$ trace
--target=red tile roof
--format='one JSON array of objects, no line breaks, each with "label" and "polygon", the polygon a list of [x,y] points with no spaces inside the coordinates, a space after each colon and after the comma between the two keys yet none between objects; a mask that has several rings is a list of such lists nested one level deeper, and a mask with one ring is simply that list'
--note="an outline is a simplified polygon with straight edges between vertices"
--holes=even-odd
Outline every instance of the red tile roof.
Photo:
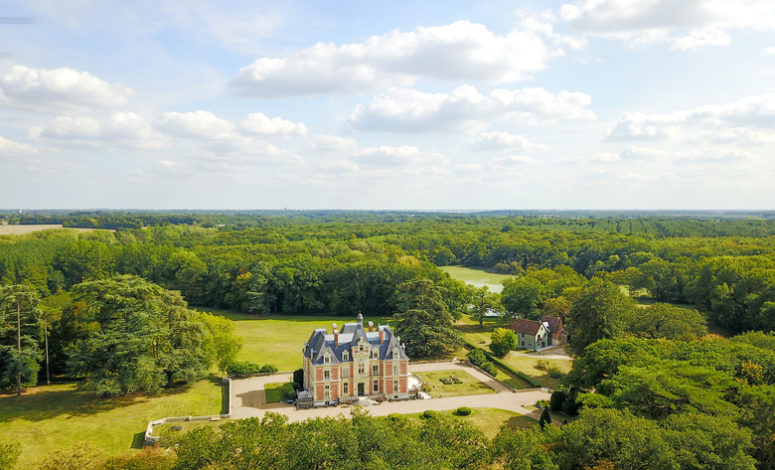
[{"label": "red tile roof", "polygon": [[518,333],[523,333],[528,334],[532,336],[536,335],[542,325],[542,323],[538,321],[523,319],[517,319],[512,323],[511,329]]},{"label": "red tile roof", "polygon": [[548,316],[544,316],[541,318],[541,322],[547,322],[549,325],[551,331],[554,338],[558,338],[561,336],[563,328],[563,323],[561,317]]}]

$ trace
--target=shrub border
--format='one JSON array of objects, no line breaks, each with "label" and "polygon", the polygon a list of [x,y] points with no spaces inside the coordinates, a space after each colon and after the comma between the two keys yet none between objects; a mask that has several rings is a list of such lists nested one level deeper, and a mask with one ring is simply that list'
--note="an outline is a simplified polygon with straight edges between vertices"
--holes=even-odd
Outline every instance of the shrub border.
[{"label": "shrub border", "polygon": [[547,388],[538,383],[533,379],[522,372],[515,370],[500,360],[491,353],[483,349],[476,346],[469,342],[464,340],[465,347],[469,349],[478,349],[482,351],[487,358],[505,370],[523,381],[534,388]]}]

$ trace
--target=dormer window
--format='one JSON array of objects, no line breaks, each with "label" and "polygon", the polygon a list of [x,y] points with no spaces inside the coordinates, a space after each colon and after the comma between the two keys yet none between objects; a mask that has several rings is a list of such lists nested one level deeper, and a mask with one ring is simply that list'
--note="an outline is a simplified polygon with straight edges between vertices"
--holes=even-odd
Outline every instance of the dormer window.
[{"label": "dormer window", "polygon": [[330,364],[331,360],[331,359],[329,354],[325,354],[323,360],[324,364]]},{"label": "dormer window", "polygon": [[347,351],[343,351],[342,354],[342,358],[344,361],[348,361],[349,359],[349,352]]}]

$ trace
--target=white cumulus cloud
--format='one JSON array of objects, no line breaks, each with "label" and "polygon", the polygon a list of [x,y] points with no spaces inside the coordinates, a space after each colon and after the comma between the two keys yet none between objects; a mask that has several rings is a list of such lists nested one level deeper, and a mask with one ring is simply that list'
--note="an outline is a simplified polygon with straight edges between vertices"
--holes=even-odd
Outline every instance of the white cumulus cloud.
[{"label": "white cumulus cloud", "polygon": [[591,98],[584,93],[563,91],[553,94],[541,88],[529,88],[512,90],[497,89],[484,96],[473,86],[463,85],[448,93],[426,93],[412,89],[392,88],[385,93],[376,96],[369,103],[357,105],[350,116],[350,122],[356,128],[366,130],[379,130],[399,132],[456,131],[478,124],[495,120],[509,118],[528,124],[566,119],[595,119],[594,113],[586,108],[591,102]]},{"label": "white cumulus cloud", "polygon": [[198,110],[196,111],[183,113],[177,112],[167,112],[162,115],[159,125],[162,129],[171,134],[179,136],[212,140],[224,140],[236,137],[236,131],[233,123],[217,116],[211,112],[207,111]]},{"label": "white cumulus cloud", "polygon": [[514,150],[523,152],[527,151],[544,150],[547,146],[534,142],[520,135],[517,135],[506,132],[495,131],[482,134],[476,138],[470,143],[469,147],[474,150]]},{"label": "white cumulus cloud", "polygon": [[581,0],[562,5],[559,12],[562,19],[578,31],[589,34],[619,38],[633,43],[666,42],[676,49],[691,49],[706,46],[728,45],[731,41],[729,31],[746,29],[763,30],[775,30],[775,3],[770,0]]},{"label": "white cumulus cloud", "polygon": [[59,116],[43,126],[34,127],[27,133],[30,139],[40,139],[67,144],[90,145],[101,145],[143,148],[162,148],[165,144],[163,136],[153,130],[151,125],[142,117],[135,113],[127,112],[121,112],[112,114],[101,120],[86,116]]},{"label": "white cumulus cloud", "polygon": [[262,57],[240,70],[233,78],[232,84],[237,93],[266,97],[328,93],[361,93],[395,85],[405,86],[413,84],[419,77],[441,80],[480,80],[492,83],[512,82],[529,78],[536,72],[541,71],[555,53],[547,48],[540,36],[534,31],[516,29],[503,36],[496,35],[485,26],[467,21],[458,21],[444,26],[419,27],[409,33],[395,30],[382,35],[372,36],[361,42],[345,44],[319,43],[282,58]]},{"label": "white cumulus cloud", "polygon": [[266,136],[285,135],[307,135],[307,128],[305,124],[301,122],[294,122],[277,117],[270,118],[261,113],[250,113],[241,121],[241,128],[248,133]]},{"label": "white cumulus cloud", "polygon": [[126,86],[116,83],[111,84],[87,72],[68,68],[46,69],[14,65],[0,77],[0,103],[7,106],[47,112],[113,107],[125,104],[134,91]]},{"label": "white cumulus cloud", "polygon": [[664,140],[672,138],[693,138],[700,136],[704,139],[714,140],[721,142],[751,145],[771,141],[775,127],[775,95],[760,95],[725,103],[709,105],[667,113],[650,115],[639,113],[628,114],[614,125],[605,138],[609,141],[651,140]]}]

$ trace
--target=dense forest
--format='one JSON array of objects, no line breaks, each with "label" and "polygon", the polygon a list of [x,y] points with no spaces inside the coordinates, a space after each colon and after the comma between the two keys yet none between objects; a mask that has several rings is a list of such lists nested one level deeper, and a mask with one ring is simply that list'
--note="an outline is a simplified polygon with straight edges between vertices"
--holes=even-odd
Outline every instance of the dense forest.
[{"label": "dense forest", "polygon": [[[76,234],[59,231],[0,237],[0,279],[4,284],[31,283],[43,297],[87,280],[118,274],[135,274],[169,289],[179,290],[190,304],[229,308],[255,313],[316,314],[351,315],[360,311],[382,316],[393,312],[391,297],[397,285],[413,278],[426,277],[454,291],[454,285],[436,266],[458,264],[529,277],[538,270],[568,267],[584,278],[602,277],[636,292],[642,290],[656,301],[693,305],[707,314],[711,323],[733,332],[775,329],[775,220],[763,218],[703,219],[696,218],[548,217],[381,213],[299,213],[293,216],[206,214],[169,214],[95,213],[93,226],[115,226],[115,218],[141,220],[145,217],[160,225]],[[87,216],[71,215],[72,220]]]},{"label": "dense forest", "polygon": [[[155,390],[200,377],[210,366],[224,369],[237,348],[227,322],[189,308],[189,304],[227,308],[249,313],[393,316],[412,356],[424,356],[455,342],[454,319],[466,312],[475,316],[496,305],[527,319],[546,314],[562,316],[568,324],[570,350],[576,357],[573,369],[552,399],[551,408],[566,413],[568,423],[560,428],[503,431],[491,442],[472,427],[433,414],[418,422],[398,417],[387,419],[320,420],[291,425],[276,417],[228,424],[218,434],[210,428],[179,436],[175,456],[150,452],[101,462],[96,468],[349,468],[401,468],[408,454],[425,468],[699,469],[704,468],[775,469],[775,340],[770,332],[775,330],[775,220],[767,214],[718,217],[712,214],[581,214],[279,213],[92,213],[2,214],[6,221],[114,229],[80,233],[56,229],[0,238],[0,346],[4,347],[2,389],[36,382],[43,374],[42,341],[51,352],[45,363],[54,375],[65,373],[100,393],[117,394]],[[512,275],[500,296],[464,286],[438,268],[447,265],[464,265]],[[363,434],[377,433],[386,439],[364,449]],[[502,329],[492,340],[512,345]]]}]

